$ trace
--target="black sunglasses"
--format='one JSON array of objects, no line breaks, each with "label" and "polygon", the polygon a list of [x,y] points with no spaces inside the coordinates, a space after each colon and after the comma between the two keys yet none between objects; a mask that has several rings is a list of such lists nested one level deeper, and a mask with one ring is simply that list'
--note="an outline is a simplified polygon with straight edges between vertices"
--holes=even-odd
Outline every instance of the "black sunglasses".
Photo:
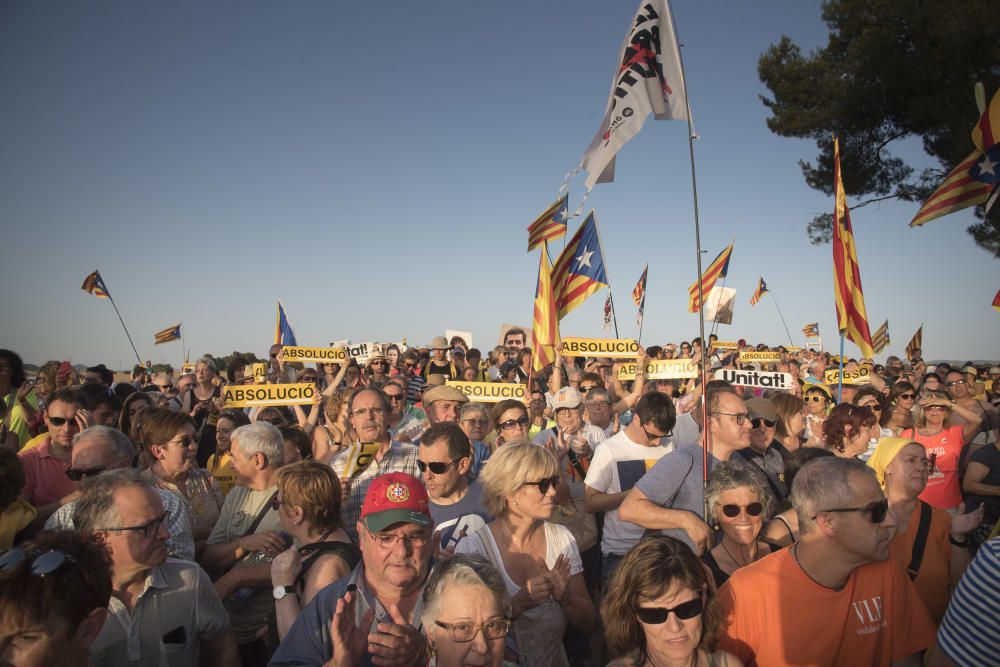
[{"label": "black sunglasses", "polygon": [[775,426],[775,421],[762,418],[752,418],[751,423],[753,428],[760,428],[762,423],[767,429]]},{"label": "black sunglasses", "polygon": [[529,423],[529,419],[526,417],[522,417],[517,419],[511,419],[500,423],[499,426],[501,430],[510,430],[518,426],[526,427]]},{"label": "black sunglasses", "polygon": [[48,421],[55,427],[61,427],[68,423],[72,425],[76,425],[77,423],[74,417],[55,417],[49,416]]},{"label": "black sunglasses", "polygon": [[744,509],[749,516],[755,517],[761,515],[763,508],[762,502],[755,502],[745,506],[734,504],[726,504],[721,507],[724,515],[731,518],[737,517]]},{"label": "black sunglasses", "polygon": [[105,471],[107,467],[94,467],[96,468],[84,469],[80,469],[70,468],[65,471],[68,478],[73,481],[78,482],[87,477],[95,476]]},{"label": "black sunglasses", "polygon": [[813,521],[819,513],[839,513],[860,512],[868,514],[871,522],[875,524],[881,524],[886,517],[889,507],[888,501],[884,498],[883,500],[870,503],[864,507],[844,508],[836,508],[820,511],[817,515],[813,517]]},{"label": "black sunglasses", "polygon": [[54,548],[39,554],[36,550],[30,552],[20,547],[15,547],[0,557],[0,572],[6,572],[14,568],[26,559],[31,558],[30,571],[32,575],[43,577],[56,571],[67,561],[75,562],[72,556]]},{"label": "black sunglasses", "polygon": [[672,611],[680,620],[688,620],[696,617],[703,612],[704,605],[703,600],[699,597],[671,608],[655,607],[637,607],[635,611],[638,618],[642,623],[653,625],[658,625],[664,623]]},{"label": "black sunglasses", "polygon": [[547,494],[548,490],[557,486],[560,480],[560,475],[554,475],[554,476],[533,482],[526,482],[523,484],[537,486],[540,492],[543,496]]},{"label": "black sunglasses", "polygon": [[442,462],[426,462],[418,460],[417,465],[421,473],[426,472],[429,468],[432,473],[439,475],[443,474],[453,465],[461,459],[455,459],[448,463]]}]

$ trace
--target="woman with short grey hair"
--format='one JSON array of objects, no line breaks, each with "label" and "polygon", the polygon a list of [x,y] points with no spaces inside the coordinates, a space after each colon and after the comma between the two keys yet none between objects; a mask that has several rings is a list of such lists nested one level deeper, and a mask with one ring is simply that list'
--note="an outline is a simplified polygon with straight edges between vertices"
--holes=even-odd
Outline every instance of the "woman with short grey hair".
[{"label": "woman with short grey hair", "polygon": [[716,466],[711,475],[706,493],[710,521],[721,533],[722,538],[716,546],[701,557],[712,572],[717,587],[722,585],[733,572],[771,553],[773,546],[758,540],[765,521],[770,516],[774,503],[766,482],[761,473],[739,462],[725,462]]}]

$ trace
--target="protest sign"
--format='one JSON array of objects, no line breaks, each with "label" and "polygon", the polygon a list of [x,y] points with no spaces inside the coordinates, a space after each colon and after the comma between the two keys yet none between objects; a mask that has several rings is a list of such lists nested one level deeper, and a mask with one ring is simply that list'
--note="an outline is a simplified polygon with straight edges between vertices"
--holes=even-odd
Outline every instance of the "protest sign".
[{"label": "protest sign", "polygon": [[[696,378],[699,373],[698,365],[689,359],[679,359],[675,360],[655,360],[647,362],[645,367],[647,379],[677,379]],[[619,380],[635,380],[638,366],[635,362],[628,362],[621,365],[618,376]]]},{"label": "protest sign", "polygon": [[366,469],[372,462],[379,446],[377,443],[353,443],[348,448],[347,461],[345,467],[344,475],[348,478],[352,478]]},{"label": "protest sign", "polygon": [[265,362],[255,362],[246,367],[244,372],[245,378],[252,378],[253,383],[262,383],[267,381],[267,368],[268,364]]},{"label": "protest sign", "polygon": [[472,333],[468,331],[445,329],[445,336],[449,342],[456,336],[462,339],[469,348],[473,347],[472,338]]},{"label": "protest sign", "polygon": [[498,402],[503,400],[512,399],[526,402],[526,385],[491,382],[469,382],[448,380],[447,385],[456,388],[467,396],[474,402]]},{"label": "protest sign", "polygon": [[508,323],[501,323],[500,328],[498,342],[497,344],[504,347],[511,347],[520,348],[532,346],[532,327],[528,326],[527,327]]},{"label": "protest sign", "polygon": [[[871,380],[871,370],[867,367],[861,367],[852,371],[844,370],[843,375],[843,384],[852,385],[870,384]],[[839,384],[841,374],[840,370],[835,368],[824,372],[824,383],[831,386]]]},{"label": "protest sign", "polygon": [[563,339],[563,355],[569,357],[586,357],[635,358],[640,349],[638,343],[633,339],[603,339],[570,337]]},{"label": "protest sign", "polygon": [[713,379],[726,381],[734,385],[772,389],[789,390],[793,385],[794,379],[789,373],[731,369],[720,369],[714,373]]},{"label": "protest sign", "polygon": [[711,347],[717,350],[721,350],[725,349],[730,350],[736,350],[740,348],[738,342],[722,341],[715,341]]},{"label": "protest sign", "polygon": [[341,347],[315,347],[293,346],[283,346],[283,358],[285,362],[322,363],[341,363],[347,360],[348,356],[346,350]]},{"label": "protest sign", "polygon": [[740,361],[745,363],[756,362],[776,362],[780,360],[780,353],[775,351],[760,351],[745,350],[740,352]]},{"label": "protest sign", "polygon": [[283,405],[305,405],[314,403],[317,390],[315,383],[296,383],[292,384],[242,385],[230,385],[223,388],[222,393],[226,408]]},{"label": "protest sign", "polygon": [[785,350],[790,353],[794,353],[801,352],[802,348],[798,346],[787,346],[786,345]]},{"label": "protest sign", "polygon": [[194,373],[195,368],[195,364],[187,363],[182,363],[181,374]]}]

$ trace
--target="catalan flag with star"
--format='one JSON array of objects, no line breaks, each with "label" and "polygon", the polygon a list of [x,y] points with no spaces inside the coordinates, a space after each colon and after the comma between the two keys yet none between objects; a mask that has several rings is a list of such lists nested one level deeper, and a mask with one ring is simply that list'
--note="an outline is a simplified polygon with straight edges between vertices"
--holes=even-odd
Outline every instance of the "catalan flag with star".
[{"label": "catalan flag with star", "polygon": [[811,323],[804,326],[802,330],[804,334],[807,338],[815,338],[820,336],[819,331],[819,327],[818,323]]},{"label": "catalan flag with star", "polygon": [[644,306],[645,302],[648,268],[648,264],[646,264],[639,280],[633,290],[633,301],[638,308],[637,319],[637,324],[641,325],[644,317]]},{"label": "catalan flag with star", "polygon": [[158,345],[181,339],[181,324],[179,324],[169,327],[154,334],[154,344]]},{"label": "catalan flag with star", "polygon": [[734,243],[723,250],[708,267],[704,269],[700,280],[689,286],[689,312],[694,313],[698,312],[701,306],[698,287],[700,281],[703,294],[707,296],[719,278],[725,278],[727,274]]},{"label": "catalan flag with star", "polygon": [[527,228],[529,233],[528,248],[528,253],[543,243],[565,236],[567,232],[568,222],[568,193],[554,203],[544,212]]},{"label": "catalan flag with star", "polygon": [[765,283],[764,279],[760,276],[757,288],[750,301],[751,306],[755,306],[759,302],[762,297],[768,290]]},{"label": "catalan flag with star", "polygon": [[85,278],[81,288],[88,293],[101,298],[110,298],[109,292],[98,270],[95,270]]},{"label": "catalan flag with star", "polygon": [[583,303],[588,297],[602,288],[609,286],[594,214],[592,211],[569,242],[554,264],[552,272],[552,284],[559,320]]}]

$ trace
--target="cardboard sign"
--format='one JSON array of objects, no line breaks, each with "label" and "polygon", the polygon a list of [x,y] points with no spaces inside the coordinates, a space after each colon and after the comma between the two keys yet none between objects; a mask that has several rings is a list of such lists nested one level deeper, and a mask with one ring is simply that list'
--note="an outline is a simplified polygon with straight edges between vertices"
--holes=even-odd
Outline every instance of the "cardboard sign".
[{"label": "cardboard sign", "polygon": [[[843,373],[843,384],[852,385],[870,384],[871,380],[871,370],[867,367],[861,367],[851,371],[845,370]],[[839,384],[841,373],[839,369],[831,369],[824,372],[824,383],[830,386]]]},{"label": "cardboard sign", "polygon": [[[647,379],[677,379],[696,378],[699,373],[698,365],[689,359],[679,359],[675,360],[656,360],[647,362],[645,368]],[[620,368],[618,378],[623,381],[636,379],[637,363],[623,363]]]},{"label": "cardboard sign", "polygon": [[721,350],[726,349],[731,350],[735,350],[739,349],[738,342],[721,341],[717,341],[712,344],[712,348],[716,350]]},{"label": "cardboard sign", "polygon": [[190,373],[194,373],[195,369],[195,364],[187,363],[183,363],[181,370],[181,375]]},{"label": "cardboard sign", "polygon": [[445,337],[450,342],[453,337],[457,336],[463,339],[469,348],[473,347],[472,338],[472,333],[468,331],[459,330],[445,329]]},{"label": "cardboard sign", "polygon": [[246,367],[244,373],[245,378],[252,378],[254,383],[262,383],[266,382],[268,373],[268,366],[267,362],[254,362]]},{"label": "cardboard sign", "polygon": [[780,352],[764,351],[759,352],[748,350],[740,351],[740,362],[776,362],[780,361]]},{"label": "cardboard sign", "polygon": [[497,402],[510,399],[526,402],[526,385],[491,382],[469,382],[448,380],[447,385],[455,388],[464,393],[472,402]]},{"label": "cardboard sign", "polygon": [[571,338],[563,338],[563,355],[569,357],[597,357],[620,358],[635,358],[640,349],[638,343],[633,339],[602,339],[569,337]]},{"label": "cardboard sign", "polygon": [[345,468],[344,475],[350,479],[365,470],[372,462],[379,446],[377,443],[354,443],[348,447],[347,462]]},{"label": "cardboard sign", "polygon": [[785,350],[790,353],[794,353],[801,352],[803,348],[802,348],[798,346],[787,346],[786,345]]},{"label": "cardboard sign", "polygon": [[232,385],[224,387],[222,395],[226,408],[283,405],[305,405],[314,403],[317,388],[314,383],[296,383],[292,384],[245,385]]},{"label": "cardboard sign", "polygon": [[713,380],[723,380],[732,384],[747,387],[757,387],[771,389],[788,390],[792,388],[794,380],[791,374],[779,372],[768,372],[751,370],[721,369],[714,373]]},{"label": "cardboard sign", "polygon": [[342,363],[348,359],[347,351],[341,347],[315,347],[293,346],[285,346],[282,348],[284,353],[283,357],[285,362],[322,363]]},{"label": "cardboard sign", "polygon": [[[497,345],[507,347],[514,347],[519,349],[522,347],[532,347],[532,327],[506,323],[502,323],[500,327]],[[514,333],[510,330],[519,330],[521,333]]]}]

